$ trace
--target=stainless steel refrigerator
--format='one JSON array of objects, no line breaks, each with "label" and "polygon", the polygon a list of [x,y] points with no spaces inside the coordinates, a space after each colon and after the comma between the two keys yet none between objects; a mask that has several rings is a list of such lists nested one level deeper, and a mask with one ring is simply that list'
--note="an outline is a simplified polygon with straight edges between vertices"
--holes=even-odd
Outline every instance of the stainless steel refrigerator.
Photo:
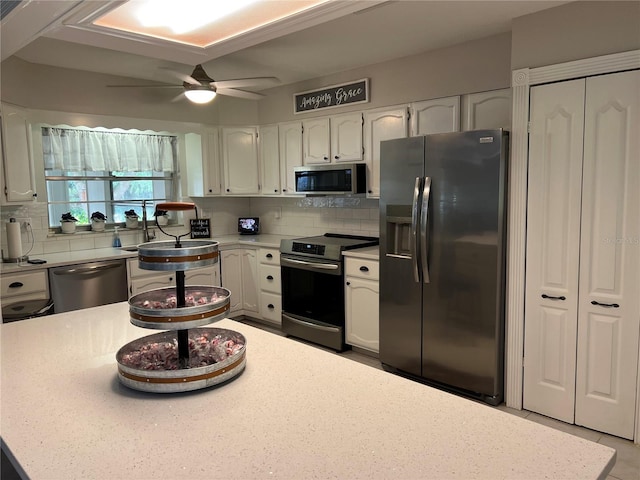
[{"label": "stainless steel refrigerator", "polygon": [[508,133],[502,130],[480,130],[405,138],[381,142],[380,237],[380,359],[385,369],[496,405],[503,400],[504,342],[504,307]]}]

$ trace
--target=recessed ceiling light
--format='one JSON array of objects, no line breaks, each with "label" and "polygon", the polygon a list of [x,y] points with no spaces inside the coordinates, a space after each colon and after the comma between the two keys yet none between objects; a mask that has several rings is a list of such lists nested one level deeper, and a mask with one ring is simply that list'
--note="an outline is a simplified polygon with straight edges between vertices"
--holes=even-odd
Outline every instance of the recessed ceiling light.
[{"label": "recessed ceiling light", "polygon": [[182,0],[178,2],[174,0],[129,0],[92,22],[101,27],[203,48],[213,45],[316,7],[332,0]]}]

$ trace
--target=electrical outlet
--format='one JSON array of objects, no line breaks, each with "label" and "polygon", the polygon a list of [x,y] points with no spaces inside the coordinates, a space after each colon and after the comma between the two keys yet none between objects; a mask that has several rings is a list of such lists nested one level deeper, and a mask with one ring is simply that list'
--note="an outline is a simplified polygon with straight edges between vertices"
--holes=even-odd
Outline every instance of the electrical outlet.
[{"label": "electrical outlet", "polygon": [[17,217],[15,218],[16,222],[20,223],[21,227],[21,228],[26,229],[28,225],[32,225],[32,220],[31,218],[21,217]]}]

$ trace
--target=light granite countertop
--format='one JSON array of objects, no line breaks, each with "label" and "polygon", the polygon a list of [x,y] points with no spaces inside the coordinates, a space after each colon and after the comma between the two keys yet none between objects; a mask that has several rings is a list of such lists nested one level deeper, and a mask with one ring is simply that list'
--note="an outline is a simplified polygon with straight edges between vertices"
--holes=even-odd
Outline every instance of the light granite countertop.
[{"label": "light granite countertop", "polygon": [[343,256],[348,257],[359,258],[373,260],[379,260],[379,246],[373,246],[372,247],[368,247],[357,249],[343,251]]},{"label": "light granite countertop", "polygon": [[226,319],[211,326],[236,330],[247,338],[247,365],[245,371],[229,383],[205,390],[176,394],[152,394],[130,390],[118,381],[115,353],[131,340],[155,333],[130,325],[127,302],[0,325],[2,368],[1,427],[2,447],[23,475],[31,479],[208,479],[213,478],[328,479],[538,479],[604,479],[616,460],[613,449],[432,388],[299,342]]},{"label": "light granite countertop", "polygon": [[[24,262],[19,264],[15,263],[1,263],[1,273],[7,274],[32,270],[44,269],[59,266],[123,258],[128,258],[137,257],[137,252],[126,251],[120,248],[103,248],[36,255],[38,258],[46,261],[46,263],[35,265]],[[227,235],[215,237],[210,239],[219,243],[219,249],[223,250],[229,248],[241,246],[248,246],[272,248],[280,248],[280,239],[293,237],[287,236],[266,234],[253,236],[241,235]]]}]

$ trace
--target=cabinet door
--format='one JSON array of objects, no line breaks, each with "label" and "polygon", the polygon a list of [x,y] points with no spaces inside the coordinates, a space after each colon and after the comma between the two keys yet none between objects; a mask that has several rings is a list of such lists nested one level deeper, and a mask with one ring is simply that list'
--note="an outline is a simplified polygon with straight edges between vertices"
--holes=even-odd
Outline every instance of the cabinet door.
[{"label": "cabinet door", "polygon": [[330,157],[329,118],[313,119],[302,121],[303,129],[303,164],[321,164],[330,162]]},{"label": "cabinet door", "polygon": [[412,103],[411,106],[411,136],[431,134],[455,132],[459,131],[460,123],[460,97],[456,96]]},{"label": "cabinet door", "polygon": [[1,130],[0,146],[2,153],[3,184],[4,194],[0,196],[2,203],[12,203],[21,204],[32,201],[36,196],[32,153],[31,128],[25,110],[6,104],[2,104],[0,123]]},{"label": "cabinet door", "polygon": [[185,285],[220,286],[219,269],[219,263],[213,266],[191,270],[185,272]]},{"label": "cabinet door", "polygon": [[532,88],[530,117],[531,129],[529,147],[529,182],[527,216],[525,325],[523,407],[570,423],[574,421],[578,276],[582,175],[584,100],[584,79]]},{"label": "cabinet door", "polygon": [[242,252],[245,250],[239,249],[220,251],[221,263],[221,268],[222,286],[230,291],[230,314],[242,310],[243,302],[242,293],[243,295],[242,284]]},{"label": "cabinet door", "polygon": [[345,315],[346,343],[367,349],[377,353],[379,349],[379,287],[377,281],[346,276],[345,305],[346,310]]},{"label": "cabinet door", "polygon": [[160,274],[131,280],[129,291],[132,296],[155,289],[175,286],[175,273],[164,273]]},{"label": "cabinet door", "polygon": [[346,162],[361,161],[363,158],[363,121],[362,112],[332,116],[330,120],[331,161],[336,162]]},{"label": "cabinet door", "polygon": [[378,198],[380,193],[380,142],[386,140],[406,137],[408,132],[408,111],[406,106],[402,106],[394,109],[378,109],[369,111],[364,113],[364,124],[363,128],[364,148],[364,158],[367,165],[367,188],[369,197]]},{"label": "cabinet door", "polygon": [[263,195],[279,195],[281,192],[281,187],[279,141],[279,133],[277,125],[260,126],[258,141],[259,145],[261,168],[262,181],[261,190]]},{"label": "cabinet door", "polygon": [[259,171],[257,145],[257,129],[253,127],[222,128],[222,143],[225,189],[225,194],[233,195],[259,194]]},{"label": "cabinet door", "polygon": [[510,129],[511,125],[511,115],[512,109],[511,88],[470,94],[463,96],[463,113],[462,130],[493,129],[501,128]]},{"label": "cabinet door", "polygon": [[203,148],[203,164],[204,186],[204,195],[219,195],[221,192],[220,157],[219,133],[217,129],[212,128],[205,131],[202,138]]},{"label": "cabinet door", "polygon": [[586,91],[580,263],[576,397],[576,424],[629,439],[633,438],[639,346],[640,317],[640,71],[587,78]]},{"label": "cabinet door", "polygon": [[295,193],[295,183],[294,168],[298,166],[302,166],[302,122],[296,121],[279,124],[279,138],[280,158],[281,180],[282,193]]},{"label": "cabinet door", "polygon": [[256,250],[247,249],[242,251],[241,256],[242,284],[243,311],[259,313],[259,282],[257,270],[257,255]]}]

